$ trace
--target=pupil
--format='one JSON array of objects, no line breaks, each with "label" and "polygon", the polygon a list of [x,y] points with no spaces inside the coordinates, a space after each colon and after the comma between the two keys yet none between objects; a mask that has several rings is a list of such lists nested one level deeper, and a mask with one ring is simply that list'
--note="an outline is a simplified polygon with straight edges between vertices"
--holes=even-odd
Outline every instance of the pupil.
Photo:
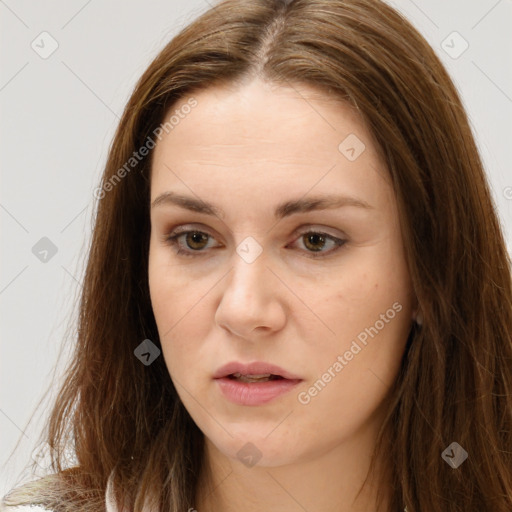
[{"label": "pupil", "polygon": [[[318,234],[310,234],[305,236],[306,242],[305,246],[313,246],[312,249],[316,251],[321,250],[321,249],[325,243],[325,239],[322,235]],[[202,248],[201,243],[208,241],[207,240],[207,236],[203,233],[198,232],[194,232],[188,235],[191,240],[192,245],[188,244],[192,248],[199,248],[194,246],[194,244],[199,244]],[[322,245],[319,248],[318,244]]]},{"label": "pupil", "polygon": [[[316,239],[318,244],[318,239],[322,245],[326,242],[323,236],[319,234],[309,234],[311,235],[306,235],[306,239],[307,241],[306,246],[308,246],[308,243],[312,243],[313,246],[315,246],[315,241]],[[313,247],[314,250],[320,250],[322,247]],[[314,240],[313,241],[313,242],[310,241]]]},{"label": "pupil", "polygon": [[196,243],[200,244],[206,240],[206,235],[202,233],[198,232],[194,232],[190,234],[189,235],[189,239],[192,239],[192,243],[191,248],[199,248],[192,245]]}]

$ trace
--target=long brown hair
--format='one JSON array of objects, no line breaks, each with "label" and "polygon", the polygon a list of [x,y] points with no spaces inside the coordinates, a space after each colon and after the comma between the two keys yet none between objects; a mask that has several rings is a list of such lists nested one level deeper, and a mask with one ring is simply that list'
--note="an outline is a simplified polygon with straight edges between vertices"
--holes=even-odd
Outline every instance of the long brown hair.
[{"label": "long brown hair", "polygon": [[[104,174],[82,293],[74,357],[51,414],[45,438],[52,449],[51,475],[7,497],[6,504],[28,501],[64,511],[104,511],[104,492],[109,475],[115,471],[114,486],[130,510],[141,511],[145,500],[175,512],[193,508],[199,473],[203,462],[203,436],[179,400],[162,357],[146,367],[133,354],[144,338],[160,346],[148,289],[149,211],[151,152],[120,178],[119,171],[156,130],[177,100],[192,98],[194,93],[219,83],[239,84],[255,75],[281,85],[306,84],[357,107],[377,142],[394,186],[409,269],[424,325],[412,327],[399,375],[392,389],[388,413],[380,433],[375,456],[385,456],[391,465],[393,488],[389,512],[408,506],[408,512],[512,511],[512,299],[511,264],[476,145],[458,91],[427,41],[398,13],[380,0],[226,0],[211,8],[172,39],[142,75],[126,107],[111,146]],[[440,455],[454,441],[468,452],[468,459],[455,470]],[[70,445],[76,454],[76,464],[69,468],[65,457]]]}]

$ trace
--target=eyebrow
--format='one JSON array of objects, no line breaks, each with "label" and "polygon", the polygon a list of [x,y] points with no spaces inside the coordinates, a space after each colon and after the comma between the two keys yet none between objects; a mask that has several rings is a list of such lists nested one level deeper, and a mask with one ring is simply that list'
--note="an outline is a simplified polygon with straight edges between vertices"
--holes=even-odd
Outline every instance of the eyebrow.
[{"label": "eyebrow", "polygon": [[[274,216],[277,220],[298,213],[303,213],[318,210],[334,209],[349,206],[367,209],[374,209],[371,205],[361,199],[344,195],[321,195],[308,198],[304,198],[286,201],[280,204],[275,208]],[[208,202],[192,197],[169,191],[158,196],[152,203],[151,208],[153,208],[164,205],[175,205],[188,210],[203,214],[216,216],[221,219],[225,219],[225,214],[222,209]]]}]

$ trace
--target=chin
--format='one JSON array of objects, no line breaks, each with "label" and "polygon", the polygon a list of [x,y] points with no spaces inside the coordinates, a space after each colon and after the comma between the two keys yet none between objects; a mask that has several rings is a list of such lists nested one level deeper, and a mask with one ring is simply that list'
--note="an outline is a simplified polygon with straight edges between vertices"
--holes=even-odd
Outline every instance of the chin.
[{"label": "chin", "polygon": [[267,426],[263,427],[255,422],[252,426],[245,426],[241,429],[231,425],[224,425],[232,437],[223,430],[221,435],[212,436],[205,434],[207,442],[229,459],[241,463],[249,468],[254,466],[263,467],[275,467],[287,465],[296,462],[300,459],[307,458],[303,442],[297,441],[288,433],[279,435],[278,431],[272,432],[272,428]]}]

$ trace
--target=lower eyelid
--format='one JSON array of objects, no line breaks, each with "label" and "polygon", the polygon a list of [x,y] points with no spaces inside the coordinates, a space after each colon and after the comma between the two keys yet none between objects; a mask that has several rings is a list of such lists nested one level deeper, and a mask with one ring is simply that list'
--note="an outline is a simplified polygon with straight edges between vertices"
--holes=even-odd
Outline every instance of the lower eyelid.
[{"label": "lower eyelid", "polygon": [[[184,230],[164,235],[163,240],[167,244],[178,247],[177,254],[188,256],[200,256],[206,254],[208,251],[217,247],[204,248],[199,250],[195,250],[187,248],[183,249],[178,241],[179,237],[192,233],[198,233],[206,235],[210,239],[216,239],[210,233],[198,230]],[[298,234],[293,241],[292,244],[296,242],[306,235],[311,234],[315,234],[320,235],[333,242],[334,242],[334,247],[327,251],[314,251],[302,250],[309,257],[315,258],[326,257],[336,252],[347,243],[347,239],[342,239],[321,231],[308,230]]]},{"label": "lower eyelid", "polygon": [[204,248],[200,250],[185,249],[185,250],[181,249],[178,239],[183,236],[193,233],[199,233],[205,235],[210,238],[208,240],[209,243],[210,239],[214,240],[215,238],[211,235],[209,233],[197,230],[189,230],[185,231],[175,232],[163,236],[163,242],[173,245],[177,245],[180,249],[182,253],[186,252],[200,254],[206,252]]},{"label": "lower eyelid", "polygon": [[[304,255],[309,258],[318,259],[323,258],[327,259],[328,257],[333,256],[341,249],[347,244],[347,240],[338,238],[324,233],[314,233],[318,234],[322,234],[326,238],[330,240],[334,243],[334,247],[330,248],[329,250],[323,251],[309,251],[306,249],[299,251]],[[301,238],[304,235],[300,235],[297,240]]]}]

